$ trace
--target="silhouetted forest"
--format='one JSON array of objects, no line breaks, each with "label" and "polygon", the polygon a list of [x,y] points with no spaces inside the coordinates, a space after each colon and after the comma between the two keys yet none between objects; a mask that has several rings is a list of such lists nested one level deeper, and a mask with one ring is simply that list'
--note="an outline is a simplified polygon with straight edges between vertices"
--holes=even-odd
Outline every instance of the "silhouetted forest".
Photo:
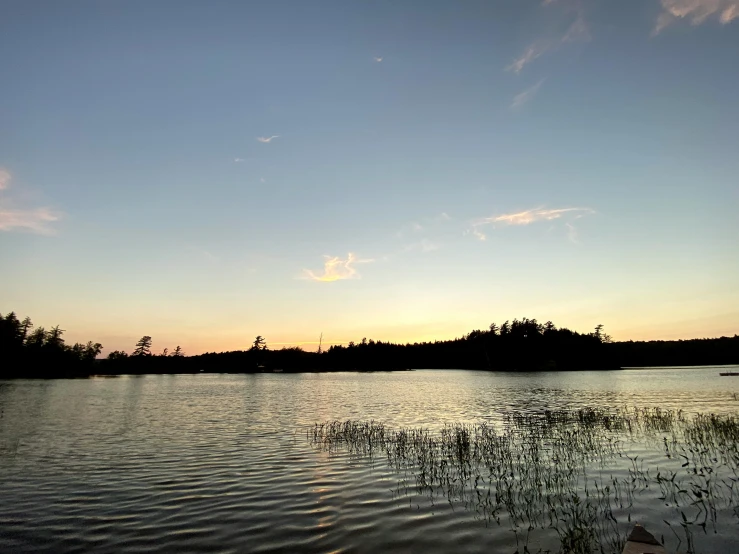
[{"label": "silhouetted forest", "polygon": [[3,317],[0,312],[0,378],[17,377],[65,377],[96,373],[96,360],[102,349],[102,345],[91,341],[86,344],[75,343],[71,346],[66,344],[63,335],[64,331],[57,326],[47,330],[43,327],[34,327],[30,318],[20,319],[12,312]]},{"label": "silhouetted forest", "polygon": [[672,341],[613,342],[599,324],[592,332],[582,333],[525,318],[473,331],[463,337],[451,340],[406,344],[398,344],[364,339],[344,345],[335,345],[317,352],[307,352],[298,347],[269,349],[265,339],[258,335],[246,350],[186,356],[180,346],[157,353],[152,352],[152,336],[144,336],[134,345],[132,352],[113,351],[104,359],[97,359],[103,345],[95,343],[67,345],[63,338],[64,331],[57,326],[50,329],[34,327],[29,317],[21,320],[12,312],[3,317],[0,313],[0,378],[30,377],[39,378],[124,374],[222,372],[242,373],[268,371],[300,372],[317,371],[377,371],[436,368],[495,370],[514,371],[612,369],[631,366],[714,365],[739,363],[739,336]]}]

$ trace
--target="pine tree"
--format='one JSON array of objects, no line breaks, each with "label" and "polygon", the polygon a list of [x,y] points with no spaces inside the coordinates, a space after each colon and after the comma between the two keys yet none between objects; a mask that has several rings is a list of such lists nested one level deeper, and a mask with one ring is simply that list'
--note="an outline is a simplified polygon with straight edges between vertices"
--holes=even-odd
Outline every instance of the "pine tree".
[{"label": "pine tree", "polygon": [[133,353],[133,356],[151,356],[151,352],[152,340],[151,336],[144,336],[136,343],[136,347]]}]

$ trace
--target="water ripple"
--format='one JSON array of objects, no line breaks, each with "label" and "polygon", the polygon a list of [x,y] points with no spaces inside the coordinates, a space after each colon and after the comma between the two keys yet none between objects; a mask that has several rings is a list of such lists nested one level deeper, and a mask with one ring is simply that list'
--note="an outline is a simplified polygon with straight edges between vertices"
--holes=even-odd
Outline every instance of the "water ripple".
[{"label": "water ripple", "polygon": [[[710,369],[519,375],[461,371],[425,371],[375,374],[150,376],[109,379],[4,382],[0,390],[0,551],[7,552],[370,552],[515,552],[517,539],[506,526],[488,525],[468,511],[442,502],[432,504],[404,494],[402,482],[379,460],[358,459],[346,453],[315,452],[305,441],[306,426],[329,419],[377,419],[390,425],[437,427],[450,422],[498,421],[505,410],[537,411],[543,408],[628,405],[676,407],[695,412],[733,412],[739,406],[728,383],[706,378]],[[737,552],[738,534],[713,540],[710,552]],[[545,547],[557,538],[544,533],[528,545]]]}]

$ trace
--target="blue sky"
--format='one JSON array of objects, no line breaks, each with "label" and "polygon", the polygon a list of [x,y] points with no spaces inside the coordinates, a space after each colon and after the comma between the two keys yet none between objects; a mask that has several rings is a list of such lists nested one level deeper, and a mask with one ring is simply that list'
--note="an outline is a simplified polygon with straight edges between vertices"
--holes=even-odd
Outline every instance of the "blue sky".
[{"label": "blue sky", "polygon": [[180,345],[190,353],[247,347],[257,333],[273,344],[311,344],[322,333],[329,344],[363,338],[410,341],[452,337],[515,317],[532,317],[585,331],[602,322],[616,339],[679,338],[733,334],[739,330],[738,182],[739,168],[739,0],[656,0],[609,2],[604,0],[363,2],[5,1],[0,26],[0,280],[0,311],[14,310],[42,325],[62,324],[69,341],[95,339],[108,349],[128,349],[143,334],[153,335],[155,349]]}]

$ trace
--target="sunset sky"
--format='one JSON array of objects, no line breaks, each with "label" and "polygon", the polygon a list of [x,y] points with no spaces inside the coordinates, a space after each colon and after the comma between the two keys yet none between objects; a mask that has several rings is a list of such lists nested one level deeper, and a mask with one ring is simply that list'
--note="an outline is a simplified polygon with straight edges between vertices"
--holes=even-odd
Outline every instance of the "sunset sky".
[{"label": "sunset sky", "polygon": [[405,342],[450,338],[512,318],[535,318],[586,332],[601,322],[616,340],[687,338],[739,334],[739,0],[249,1],[3,0],[0,21],[0,311],[29,315],[37,325],[61,325],[69,342],[95,340],[110,349],[131,350],[139,336],[152,335],[156,351],[180,344],[188,354],[246,348],[259,333],[273,346],[300,344],[312,350],[321,332],[327,344],[370,338]]}]

